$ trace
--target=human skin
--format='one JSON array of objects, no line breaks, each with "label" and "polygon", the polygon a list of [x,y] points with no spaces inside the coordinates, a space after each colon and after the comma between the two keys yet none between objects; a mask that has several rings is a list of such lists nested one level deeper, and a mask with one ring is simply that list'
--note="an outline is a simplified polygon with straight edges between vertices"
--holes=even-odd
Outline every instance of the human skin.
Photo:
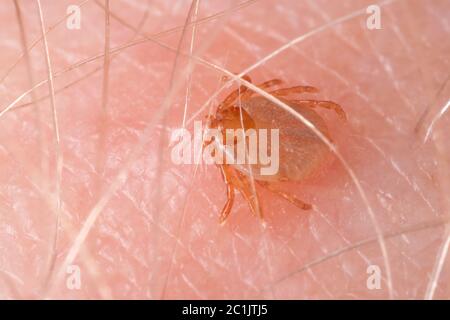
[{"label": "human skin", "polygon": [[[445,108],[450,92],[448,83],[450,43],[448,39],[450,2],[443,0],[392,1],[381,5],[381,30],[368,30],[366,8],[374,2],[361,0],[329,1],[197,1],[109,1],[109,24],[105,24],[105,1],[88,1],[81,6],[81,29],[73,31],[66,26],[66,8],[74,2],[41,0],[45,28],[54,27],[42,39],[38,1],[8,1],[0,3],[0,81],[0,298],[207,299],[383,299],[446,299],[450,298],[448,246],[449,190],[449,116]],[[322,91],[307,98],[327,99],[339,103],[347,114],[347,123],[328,110],[316,110],[325,119],[338,154],[312,180],[278,185],[284,190],[313,205],[313,210],[303,211],[266,190],[257,189],[265,215],[265,225],[252,212],[239,194],[225,226],[217,222],[226,198],[225,186],[216,165],[176,165],[170,160],[170,131],[182,127],[185,109],[188,119],[213,98],[196,119],[200,120],[232,90],[237,82],[218,91],[225,83],[223,76],[249,69],[255,84],[278,77],[286,82],[284,86],[313,85]],[[143,36],[150,37],[173,28],[177,28],[152,40],[146,39],[126,49],[112,50]],[[373,270],[380,270],[380,289],[370,289],[367,282]],[[80,288],[70,286],[74,268],[80,271]],[[12,106],[13,101],[42,80],[43,84]],[[38,43],[8,72],[22,52],[37,39]],[[266,57],[293,41],[289,46],[266,61]],[[223,12],[208,21],[199,20]],[[48,56],[53,77],[49,77]],[[435,120],[425,142],[425,134]]]}]

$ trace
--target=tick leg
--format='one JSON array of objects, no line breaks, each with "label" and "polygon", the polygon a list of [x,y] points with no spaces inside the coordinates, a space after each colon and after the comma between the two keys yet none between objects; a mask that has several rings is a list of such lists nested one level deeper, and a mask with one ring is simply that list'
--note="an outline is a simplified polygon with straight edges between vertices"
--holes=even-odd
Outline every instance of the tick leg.
[{"label": "tick leg", "polygon": [[335,111],[342,120],[346,121],[346,114],[342,107],[334,102],[328,101],[305,100],[304,100],[290,100],[290,102],[296,105],[300,105],[301,106],[314,108],[316,107],[320,107],[328,109]]},{"label": "tick leg", "polygon": [[235,193],[234,188],[232,184],[227,184],[227,200],[221,212],[219,219],[219,223],[222,225],[224,224],[226,220],[230,213],[234,203]]},{"label": "tick leg", "polygon": [[312,93],[316,93],[320,91],[316,88],[311,86],[293,86],[295,87],[285,88],[276,90],[269,92],[273,95],[280,96],[284,96],[290,94]]},{"label": "tick leg", "polygon": [[223,180],[227,186],[227,201],[224,206],[220,215],[219,219],[219,223],[223,225],[229,216],[234,203],[234,194],[233,177],[233,173],[231,168],[230,167],[225,165],[221,165],[220,167],[220,171],[222,175]]},{"label": "tick leg", "polygon": [[258,182],[261,186],[274,193],[285,199],[293,204],[299,208],[305,210],[309,210],[312,208],[311,204],[308,204],[295,197],[280,190],[274,187],[268,182],[262,181],[258,181]]},{"label": "tick leg", "polygon": [[[218,110],[223,110],[232,105],[239,96],[240,95],[244,94],[248,89],[245,85],[241,85],[239,88],[233,91],[225,98],[223,102],[219,105]],[[248,75],[244,75],[242,78],[247,81],[251,83],[251,79]]]},{"label": "tick leg", "polygon": [[284,82],[280,79],[273,79],[262,83],[258,85],[258,87],[264,90],[273,86],[282,84]]},{"label": "tick leg", "polygon": [[227,201],[221,213],[219,220],[221,224],[225,223],[227,218],[229,215],[233,205],[234,199],[234,189],[238,189],[248,203],[253,213],[258,216],[262,219],[262,212],[260,208],[258,198],[251,185],[249,180],[245,176],[234,169],[228,165],[220,165],[222,176],[227,186]]},{"label": "tick leg", "polygon": [[253,187],[249,179],[241,173],[236,171],[236,173],[240,182],[238,189],[249,204],[252,212],[262,220],[263,220],[263,213],[260,205],[259,204],[259,198],[256,191]]},{"label": "tick leg", "polygon": [[[278,85],[282,84],[284,82],[280,79],[273,79],[268,81],[267,81],[260,84],[257,87],[263,90],[265,90],[268,88]],[[254,92],[255,91],[249,90],[243,95],[243,99],[245,99],[250,98],[253,94],[257,94]]]},{"label": "tick leg", "polygon": [[219,220],[219,223],[223,225],[225,222],[230,213],[234,203],[234,189],[232,179],[232,172],[229,166],[223,165],[221,165],[220,167],[222,175],[222,176],[227,187],[227,200],[221,212]]}]

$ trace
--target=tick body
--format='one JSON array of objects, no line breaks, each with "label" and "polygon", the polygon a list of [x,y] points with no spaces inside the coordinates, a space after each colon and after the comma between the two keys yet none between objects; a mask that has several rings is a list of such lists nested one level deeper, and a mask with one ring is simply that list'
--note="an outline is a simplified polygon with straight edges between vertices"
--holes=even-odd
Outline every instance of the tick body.
[{"label": "tick body", "polygon": [[[309,210],[312,206],[290,194],[277,189],[275,183],[286,181],[302,181],[314,174],[330,159],[331,152],[327,146],[313,131],[291,114],[265,98],[242,86],[233,92],[218,106],[214,115],[208,117],[208,128],[218,129],[224,134],[227,129],[253,129],[257,131],[261,129],[277,129],[279,133],[279,168],[276,174],[268,175],[261,175],[262,163],[236,165],[232,164],[218,164],[227,189],[227,200],[220,215],[220,223],[224,223],[229,215],[233,206],[235,191],[239,191],[247,201],[253,213],[262,219],[263,215],[255,185],[262,187],[280,196],[302,209]],[[346,120],[346,115],[342,108],[334,102],[317,100],[302,100],[295,97],[302,93],[315,93],[319,91],[315,88],[310,86],[298,86],[268,91],[283,82],[277,78],[263,83],[257,86],[266,91],[294,109],[310,122],[325,136],[331,140],[327,126],[324,120],[314,109],[321,107],[335,111],[341,119]],[[246,75],[244,79],[250,82],[250,78]]]}]

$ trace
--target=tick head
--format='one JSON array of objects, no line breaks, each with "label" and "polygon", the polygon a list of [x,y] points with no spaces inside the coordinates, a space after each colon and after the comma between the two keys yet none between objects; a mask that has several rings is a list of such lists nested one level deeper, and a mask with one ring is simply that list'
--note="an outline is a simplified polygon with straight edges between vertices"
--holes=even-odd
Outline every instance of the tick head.
[{"label": "tick head", "polygon": [[213,115],[209,114],[205,116],[206,120],[206,127],[209,128],[216,128],[218,127],[220,122],[221,122],[221,118],[220,114]]}]

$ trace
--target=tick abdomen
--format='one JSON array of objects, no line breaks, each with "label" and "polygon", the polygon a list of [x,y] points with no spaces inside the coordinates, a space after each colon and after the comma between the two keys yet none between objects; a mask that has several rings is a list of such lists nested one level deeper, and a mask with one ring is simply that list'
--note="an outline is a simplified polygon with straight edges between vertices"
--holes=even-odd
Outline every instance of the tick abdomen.
[{"label": "tick abdomen", "polygon": [[[253,120],[255,125],[255,129],[279,129],[279,142],[278,146],[279,162],[279,167],[278,172],[274,175],[262,175],[260,169],[265,166],[260,163],[251,165],[247,164],[239,165],[234,165],[238,170],[250,176],[249,169],[251,167],[251,173],[256,180],[271,181],[301,181],[317,174],[330,158],[330,150],[325,144],[312,130],[307,127],[297,118],[290,113],[266,99],[262,97],[254,97],[241,103],[242,107],[250,116]],[[328,129],[324,121],[317,112],[310,108],[302,106],[297,106],[286,100],[281,100],[290,106],[313,124],[320,132],[329,138]],[[272,155],[271,145],[270,140],[267,145],[268,153]]]}]

